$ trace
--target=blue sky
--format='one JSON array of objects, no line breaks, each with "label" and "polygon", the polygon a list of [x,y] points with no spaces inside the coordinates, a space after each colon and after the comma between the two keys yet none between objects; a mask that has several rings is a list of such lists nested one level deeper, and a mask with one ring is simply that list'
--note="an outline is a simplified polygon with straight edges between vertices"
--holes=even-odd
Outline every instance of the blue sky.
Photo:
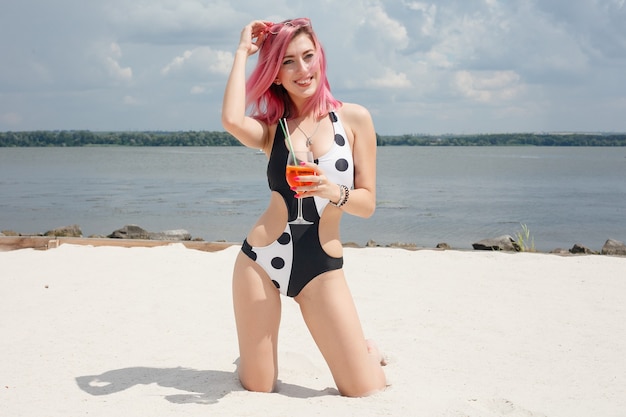
[{"label": "blue sky", "polygon": [[242,27],[252,19],[282,20],[293,17],[309,16],[328,53],[330,84],[337,99],[364,104],[372,112],[378,133],[385,135],[420,133],[467,133],[593,131],[626,132],[626,0],[500,0],[392,1],[363,0],[273,1],[271,9],[257,1],[129,0],[22,0],[1,2],[0,11],[0,131],[69,129],[112,130],[221,130],[220,111],[223,89]]}]

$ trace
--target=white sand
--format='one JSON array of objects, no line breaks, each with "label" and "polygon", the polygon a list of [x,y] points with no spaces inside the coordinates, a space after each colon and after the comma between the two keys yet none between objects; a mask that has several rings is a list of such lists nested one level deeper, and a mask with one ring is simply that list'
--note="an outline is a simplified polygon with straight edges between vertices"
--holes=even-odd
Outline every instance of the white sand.
[{"label": "white sand", "polygon": [[304,326],[296,304],[285,297],[280,346],[280,392],[269,394],[243,392],[235,376],[237,349],[230,294],[231,269],[239,246],[210,254],[178,246],[150,248],[95,247],[65,245],[46,251],[27,249],[0,253],[0,416],[160,416],[399,416],[622,417],[626,411],[626,258],[447,251],[410,251],[382,248],[345,250],[347,275],[368,337],[374,338],[390,359],[386,371],[391,387],[384,392],[361,400],[339,397],[328,370]]}]

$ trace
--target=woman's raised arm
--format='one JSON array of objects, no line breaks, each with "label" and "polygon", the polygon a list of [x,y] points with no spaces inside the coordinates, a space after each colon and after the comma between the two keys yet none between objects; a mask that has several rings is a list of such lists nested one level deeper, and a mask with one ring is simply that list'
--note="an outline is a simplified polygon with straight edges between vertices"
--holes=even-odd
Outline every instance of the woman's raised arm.
[{"label": "woman's raised arm", "polygon": [[222,108],[222,124],[226,131],[230,133],[246,146],[258,149],[264,148],[267,142],[268,128],[265,124],[246,115],[246,65],[248,56],[257,52],[265,37],[264,30],[271,23],[264,21],[253,21],[242,30],[239,44],[234,56],[232,68],[225,89]]}]

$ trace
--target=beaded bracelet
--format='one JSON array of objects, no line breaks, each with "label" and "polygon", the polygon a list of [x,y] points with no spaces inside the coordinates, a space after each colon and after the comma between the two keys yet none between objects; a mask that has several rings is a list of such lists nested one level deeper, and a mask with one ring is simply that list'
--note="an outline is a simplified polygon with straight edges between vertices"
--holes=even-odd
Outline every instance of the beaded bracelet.
[{"label": "beaded bracelet", "polygon": [[336,207],[342,207],[348,201],[349,195],[349,188],[346,186],[342,184],[339,185],[340,189],[340,197],[336,204],[335,202],[329,200],[329,203]]}]

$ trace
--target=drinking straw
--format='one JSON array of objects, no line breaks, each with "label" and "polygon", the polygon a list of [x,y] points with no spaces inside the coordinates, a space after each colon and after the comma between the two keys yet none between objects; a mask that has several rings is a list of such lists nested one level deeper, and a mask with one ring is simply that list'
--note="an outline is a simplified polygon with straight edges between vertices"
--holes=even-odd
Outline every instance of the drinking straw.
[{"label": "drinking straw", "polygon": [[288,131],[286,128],[286,119],[279,119],[279,124],[280,124],[283,131],[283,133],[286,139],[291,153],[293,158],[294,164],[294,165],[298,165],[297,162],[296,155],[293,148]]}]

